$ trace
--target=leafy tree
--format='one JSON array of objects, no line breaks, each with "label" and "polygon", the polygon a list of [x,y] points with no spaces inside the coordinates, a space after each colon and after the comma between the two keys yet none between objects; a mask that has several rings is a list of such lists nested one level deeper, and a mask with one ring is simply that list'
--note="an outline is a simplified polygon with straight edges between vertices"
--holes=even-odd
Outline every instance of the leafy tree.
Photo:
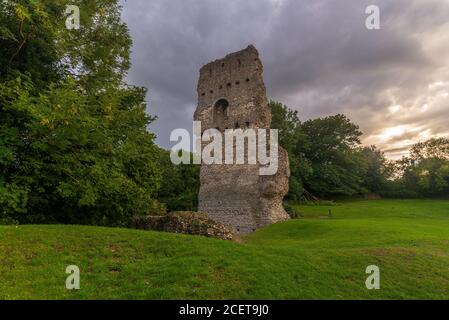
[{"label": "leafy tree", "polygon": [[144,214],[152,207],[161,177],[157,164],[158,150],[154,143],[154,135],[147,131],[147,127],[154,119],[145,113],[145,89],[127,85],[124,80],[129,63],[131,40],[127,27],[120,20],[120,7],[117,0],[75,1],[81,10],[81,28],[77,30],[66,30],[64,12],[68,2],[60,0],[36,1],[1,1],[0,26],[0,205],[0,218],[28,222],[52,222],[127,225],[133,215]]},{"label": "leafy tree", "polygon": [[[162,181],[161,186],[158,192],[158,197],[159,201],[166,204],[168,211],[196,211],[198,206],[198,195],[200,184],[200,165],[186,164],[174,165],[170,159],[170,151],[160,149],[160,154],[158,164],[162,172]],[[193,155],[191,155],[191,159],[193,160]]]},{"label": "leafy tree", "polygon": [[271,109],[272,117],[271,128],[279,130],[279,144],[288,152],[291,174],[289,182],[289,192],[286,198],[293,200],[299,200],[303,197],[304,189],[303,181],[306,179],[311,172],[311,165],[306,157],[304,152],[309,143],[308,137],[303,132],[301,129],[301,123],[298,117],[298,111],[294,111],[281,103],[276,101],[270,101],[269,105]]},{"label": "leafy tree", "polygon": [[374,146],[368,147],[363,147],[360,152],[365,160],[367,168],[363,181],[362,185],[365,189],[378,194],[382,194],[389,184],[389,179],[392,177],[394,169],[392,165],[386,158],[383,152]]},{"label": "leafy tree", "polygon": [[309,143],[305,153],[307,158],[312,164],[313,175],[304,183],[310,191],[320,196],[347,195],[352,195],[366,191],[362,186],[363,178],[367,170],[367,166],[358,148],[360,144],[360,139],[361,133],[358,126],[352,123],[346,116],[340,114],[332,116],[310,120],[303,123],[302,129],[309,139]]},{"label": "leafy tree", "polygon": [[300,129],[299,131],[301,123],[298,117],[298,111],[291,110],[285,105],[279,102],[275,101],[270,101],[269,105],[271,109],[272,114],[272,118],[271,127],[278,130],[279,134],[279,142],[285,149],[289,151],[293,151],[296,147],[301,134]]},{"label": "leafy tree", "polygon": [[398,162],[401,169],[402,175],[400,182],[407,189],[424,196],[447,196],[449,193],[449,139],[445,138],[434,138],[427,141],[418,143],[412,146],[410,152],[410,156],[404,158]]},{"label": "leafy tree", "polygon": [[424,142],[416,143],[418,144],[413,145],[410,151],[410,157],[409,155],[410,160],[415,162],[430,158],[444,160],[449,160],[449,139],[445,138],[434,138],[428,140]]},{"label": "leafy tree", "polygon": [[289,199],[296,200],[307,198],[310,193],[322,197],[332,197],[340,195],[345,195],[349,196],[369,192],[374,192],[386,197],[405,198],[413,198],[425,196],[447,196],[449,192],[449,138],[436,138],[416,144],[410,149],[410,156],[396,162],[388,161],[382,151],[373,146],[362,148],[360,140],[361,133],[358,126],[353,123],[344,115],[338,115],[309,120],[303,123],[299,120],[297,111],[293,111],[281,103],[271,100],[270,105],[272,112],[272,128],[279,129],[280,144],[288,151],[292,174],[290,181]]},{"label": "leafy tree", "polygon": [[299,120],[297,112],[278,102],[271,101],[270,105],[272,112],[272,128],[279,129],[280,144],[288,151],[289,155],[291,171],[289,198],[295,200],[303,198],[309,193],[323,197],[338,195],[353,195],[367,190],[363,184],[368,167],[367,155],[362,153],[359,148],[361,132],[358,127],[343,115],[338,115],[310,120],[303,123]]}]

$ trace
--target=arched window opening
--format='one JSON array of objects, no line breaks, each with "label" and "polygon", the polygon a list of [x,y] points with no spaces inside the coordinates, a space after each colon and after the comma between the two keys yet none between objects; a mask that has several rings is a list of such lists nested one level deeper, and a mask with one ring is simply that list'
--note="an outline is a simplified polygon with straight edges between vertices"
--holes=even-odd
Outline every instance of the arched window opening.
[{"label": "arched window opening", "polygon": [[220,127],[224,127],[226,121],[228,117],[228,112],[229,102],[225,99],[220,99],[215,103],[213,113],[213,117],[214,125]]}]

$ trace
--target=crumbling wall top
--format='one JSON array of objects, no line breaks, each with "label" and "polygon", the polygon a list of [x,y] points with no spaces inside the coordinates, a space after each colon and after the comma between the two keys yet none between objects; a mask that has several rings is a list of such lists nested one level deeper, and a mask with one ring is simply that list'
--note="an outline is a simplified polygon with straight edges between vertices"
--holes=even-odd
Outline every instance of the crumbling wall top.
[{"label": "crumbling wall top", "polygon": [[204,107],[213,105],[219,99],[225,97],[240,96],[242,101],[252,98],[244,93],[250,93],[252,96],[265,95],[265,86],[263,82],[263,65],[259,58],[259,54],[257,50],[253,45],[249,45],[247,48],[237,52],[229,54],[222,59],[218,59],[203,66],[200,70],[200,75],[198,85],[198,95],[199,107]]}]

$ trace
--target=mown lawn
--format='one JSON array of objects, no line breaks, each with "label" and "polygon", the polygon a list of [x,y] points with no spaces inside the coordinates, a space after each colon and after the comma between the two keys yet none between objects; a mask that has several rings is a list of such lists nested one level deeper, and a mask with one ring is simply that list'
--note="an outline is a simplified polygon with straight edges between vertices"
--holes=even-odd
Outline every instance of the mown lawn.
[{"label": "mown lawn", "polygon": [[[190,236],[134,230],[79,226],[0,226],[0,299],[394,299],[449,299],[449,201],[419,200],[379,200],[346,202],[331,206],[298,206],[303,218],[273,225],[248,236],[240,243]],[[69,291],[65,288],[65,267],[76,264],[81,270],[81,290]],[[381,274],[381,289],[370,291],[365,288],[366,267],[373,264],[379,266]],[[329,208],[332,210],[332,220],[327,217]]]}]

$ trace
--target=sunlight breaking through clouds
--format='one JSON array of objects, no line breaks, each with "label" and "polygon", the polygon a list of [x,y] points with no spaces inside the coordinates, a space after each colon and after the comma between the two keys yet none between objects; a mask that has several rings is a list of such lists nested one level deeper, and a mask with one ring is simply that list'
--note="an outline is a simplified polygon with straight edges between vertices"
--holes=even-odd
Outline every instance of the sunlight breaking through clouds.
[{"label": "sunlight breaking through clouds", "polygon": [[[250,0],[246,1],[186,0],[135,0],[124,2],[123,18],[130,28],[134,43],[132,59],[133,65],[128,78],[129,82],[149,88],[148,103],[149,113],[157,115],[159,119],[150,127],[158,136],[158,144],[169,148],[169,134],[173,128],[191,128],[190,116],[196,104],[196,80],[199,67],[208,61],[253,44],[259,49],[265,68],[264,76],[269,97],[280,101],[299,111],[301,120],[343,113],[361,127],[364,144],[375,144],[386,151],[388,157],[395,158],[404,155],[412,143],[435,136],[449,136],[449,1],[435,0],[362,0],[316,1],[294,0]],[[365,7],[374,3],[380,6],[382,30],[372,31],[365,29]]]}]

